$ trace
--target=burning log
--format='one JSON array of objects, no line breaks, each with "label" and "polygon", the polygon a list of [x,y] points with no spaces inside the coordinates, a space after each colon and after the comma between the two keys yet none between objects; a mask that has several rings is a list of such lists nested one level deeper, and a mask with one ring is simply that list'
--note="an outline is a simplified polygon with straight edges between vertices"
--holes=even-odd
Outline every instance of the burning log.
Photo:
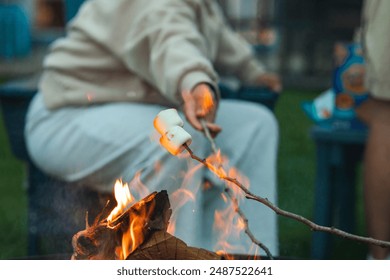
[{"label": "burning log", "polygon": [[222,257],[214,253],[200,248],[190,247],[186,245],[183,241],[175,237],[164,231],[156,231],[151,234],[149,239],[147,240],[140,246],[131,254],[127,258],[127,260],[174,260],[172,259],[181,260],[218,260],[222,259]]},{"label": "burning log", "polygon": [[94,224],[91,226],[87,225],[86,229],[75,234],[72,239],[72,244],[74,251],[71,260],[108,260],[116,258],[115,252],[115,248],[119,245],[118,239],[117,232],[111,229],[100,223]]},{"label": "burning log", "polygon": [[122,248],[122,241],[124,236],[128,236],[129,232],[133,235],[133,239],[127,245],[124,252],[129,251],[144,241],[153,230],[166,230],[169,223],[171,212],[168,196],[165,190],[160,192],[155,192],[151,194],[132,206],[110,222],[107,218],[101,219],[101,217],[105,211],[103,210],[102,214],[96,218],[95,222],[91,226],[86,223],[86,229],[75,234],[72,240],[72,245],[74,249],[74,253],[71,259],[113,259],[124,258],[128,256],[122,256],[118,248]]},{"label": "burning log", "polygon": [[118,211],[113,210],[107,218],[101,218],[104,214],[105,210],[99,215],[91,226],[86,223],[86,229],[75,234],[72,241],[74,252],[72,256],[72,260],[80,260],[84,259],[93,260],[136,259],[221,259],[217,254],[201,249],[189,247],[182,241],[166,232],[169,224],[169,220],[172,212],[167,192],[164,190],[160,192],[154,192],[141,200],[130,207],[122,209],[122,212],[114,216],[110,215]]}]

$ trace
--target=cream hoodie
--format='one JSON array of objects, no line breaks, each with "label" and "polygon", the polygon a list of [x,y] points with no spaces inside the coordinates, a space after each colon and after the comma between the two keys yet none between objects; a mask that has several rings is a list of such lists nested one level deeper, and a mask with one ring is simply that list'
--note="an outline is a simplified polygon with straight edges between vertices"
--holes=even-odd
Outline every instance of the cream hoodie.
[{"label": "cream hoodie", "polygon": [[260,74],[264,72],[262,65],[258,63],[253,55],[249,44],[226,25],[218,5],[212,0],[89,0],[83,5],[77,15],[68,25],[67,36],[54,42],[44,62],[44,73],[41,80],[40,87],[46,106],[50,109],[71,105],[83,105],[106,102],[133,102],[156,103],[169,106],[177,106],[181,104],[180,91],[190,90],[200,82],[210,83],[216,90],[218,81],[218,73],[235,75],[244,83],[250,83]]},{"label": "cream hoodie", "polygon": [[390,10],[390,0],[366,0],[364,4],[363,15],[363,20],[362,24],[363,28],[363,47],[367,64],[366,71],[366,84],[373,96],[382,99],[390,100],[390,18],[389,14]]}]

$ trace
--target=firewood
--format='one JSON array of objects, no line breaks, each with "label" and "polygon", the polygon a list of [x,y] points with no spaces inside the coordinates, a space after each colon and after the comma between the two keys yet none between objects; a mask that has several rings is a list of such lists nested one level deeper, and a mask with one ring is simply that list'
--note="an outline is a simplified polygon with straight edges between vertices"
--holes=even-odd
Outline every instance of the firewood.
[{"label": "firewood", "polygon": [[107,221],[106,217],[102,219],[103,215],[99,215],[91,226],[86,223],[86,229],[79,232],[74,235],[72,240],[73,252],[72,259],[117,259],[116,248],[122,247],[122,237],[124,233],[128,232],[132,222],[132,229],[136,231],[138,244],[142,244],[154,230],[163,231],[167,229],[172,211],[171,210],[167,192],[164,190],[160,192],[154,192],[130,207],[121,215],[111,222]]},{"label": "firewood", "polygon": [[115,249],[120,243],[120,239],[117,235],[117,231],[106,227],[105,225],[99,223],[99,224],[88,227],[86,229],[75,234],[72,239],[72,244],[74,252],[71,259],[76,260],[111,260],[115,259]]},{"label": "firewood", "polygon": [[190,247],[183,241],[173,236],[165,231],[154,231],[147,240],[127,257],[127,260],[220,260],[223,258],[215,253],[200,248]]},{"label": "firewood", "polygon": [[123,227],[124,226],[128,226],[129,221],[133,221],[135,217],[143,217],[142,222],[143,220],[144,224],[143,228],[150,230],[166,230],[168,226],[170,217],[172,212],[170,208],[170,204],[167,192],[164,190],[160,192],[154,192],[149,195],[133,205],[121,215],[111,222],[108,223],[108,226],[114,228],[119,225]]},{"label": "firewood", "polygon": [[123,235],[129,233],[130,227],[136,238],[136,242],[129,245],[128,252],[130,252],[128,256],[124,255],[124,258],[128,260],[171,260],[175,259],[182,260],[219,260],[223,258],[215,253],[203,249],[191,247],[181,240],[166,232],[171,214],[169,199],[166,191],[162,191],[153,193],[133,205],[112,221],[107,221],[107,218],[97,217],[91,227],[86,221],[86,229],[75,234],[72,241],[74,252],[71,259],[87,259],[91,260],[98,259],[117,259],[119,254],[124,251],[118,252],[118,248],[125,246],[122,242]]}]

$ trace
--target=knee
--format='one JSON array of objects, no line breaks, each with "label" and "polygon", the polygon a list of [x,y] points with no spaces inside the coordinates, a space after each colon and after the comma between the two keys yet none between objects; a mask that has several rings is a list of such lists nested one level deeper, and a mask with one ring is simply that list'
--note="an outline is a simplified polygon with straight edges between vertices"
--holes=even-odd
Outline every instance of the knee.
[{"label": "knee", "polygon": [[232,144],[232,149],[236,150],[239,149],[236,144],[239,143],[241,147],[261,147],[270,143],[277,143],[278,137],[278,124],[273,112],[264,106],[255,103],[239,101],[225,101],[221,103],[219,115],[217,121],[222,126],[222,131],[220,135],[217,139],[218,143],[224,146],[225,149],[230,149]]}]

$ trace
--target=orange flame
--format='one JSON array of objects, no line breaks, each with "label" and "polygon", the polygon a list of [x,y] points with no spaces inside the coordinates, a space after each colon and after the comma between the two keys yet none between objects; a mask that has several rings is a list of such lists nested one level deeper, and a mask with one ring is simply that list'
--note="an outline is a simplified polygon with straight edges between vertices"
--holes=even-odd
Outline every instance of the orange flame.
[{"label": "orange flame", "polygon": [[176,230],[176,222],[179,209],[185,205],[188,201],[195,201],[195,196],[192,192],[187,189],[178,189],[171,195],[172,207],[172,213],[169,225],[168,226],[167,232],[173,235],[175,235],[174,234]]},{"label": "orange flame", "polygon": [[[223,254],[226,258],[230,258],[227,252],[238,251],[245,253],[243,245],[235,244],[237,240],[240,240],[240,237],[247,227],[241,217],[237,214],[236,210],[239,205],[240,201],[244,199],[244,195],[237,186],[230,182],[226,183],[231,192],[231,196],[235,198],[235,202],[225,194],[222,192],[221,197],[226,206],[224,209],[215,211],[214,216],[214,228],[219,234],[219,239],[215,249],[219,254]],[[219,152],[218,153],[207,158],[208,168],[222,179],[226,177],[235,178],[246,186],[249,186],[249,180],[245,177],[235,168],[230,168],[227,172],[225,168],[228,164],[228,159]]]},{"label": "orange flame", "polygon": [[[235,241],[239,240],[243,228],[242,226],[243,224],[241,220],[236,214],[235,210],[235,206],[229,200],[225,209],[220,210],[216,210],[214,216],[214,228],[219,234],[219,239],[215,247],[216,251],[224,254],[229,258],[228,252],[237,251],[242,251],[245,249],[240,245],[234,245]],[[221,195],[224,196],[224,194]]]},{"label": "orange flame", "polygon": [[197,191],[199,190],[200,186],[194,188],[190,190],[188,187],[193,185],[192,178],[194,177],[194,173],[201,169],[204,166],[200,164],[192,165],[193,163],[189,161],[188,171],[182,174],[183,180],[181,187],[174,192],[170,195],[170,199],[172,211],[170,222],[168,228],[168,233],[174,235],[176,228],[176,224],[179,212],[182,207],[191,201],[195,201]]},{"label": "orange flame", "polygon": [[214,105],[213,98],[212,94],[209,88],[207,87],[208,88],[204,90],[204,93],[201,106],[203,111],[203,115],[204,113],[205,115],[211,110]]},{"label": "orange flame", "polygon": [[[136,249],[139,245],[143,243],[145,237],[144,234],[144,225],[146,221],[146,217],[148,217],[150,213],[146,213],[146,211],[153,211],[154,205],[150,205],[149,210],[141,205],[134,204],[135,200],[134,196],[130,192],[129,186],[127,183],[123,183],[121,180],[117,180],[114,186],[114,192],[117,205],[111,212],[107,218],[107,226],[111,228],[110,224],[123,214],[131,207],[135,207],[135,211],[131,211],[129,214],[129,226],[128,230],[124,231],[122,235],[122,241],[115,251],[117,259],[126,259],[128,255]],[[133,189],[137,192],[137,196],[139,195],[143,197],[147,196],[148,192],[147,188],[140,180],[141,173],[137,172],[133,179],[130,183]]]},{"label": "orange flame", "polygon": [[138,197],[140,199],[147,196],[150,193],[148,187],[143,183],[141,179],[141,174],[142,174],[139,170],[134,176],[132,180],[131,180],[129,184],[131,188],[135,193]]},{"label": "orange flame", "polygon": [[221,154],[220,150],[217,150],[219,151],[215,154],[210,155],[207,159],[206,162],[207,167],[215,174],[219,177],[222,178],[226,177],[227,174],[223,167],[224,164],[227,163],[227,158]]},{"label": "orange flame", "polygon": [[[221,194],[223,200],[226,206],[224,209],[215,211],[214,218],[215,218],[214,229],[219,232],[219,239],[215,249],[219,253],[229,258],[227,252],[240,251],[247,253],[242,245],[237,245],[234,241],[240,240],[240,235],[245,229],[245,224],[241,218],[236,213],[236,204],[225,194]],[[108,222],[113,221],[123,213],[128,210],[135,200],[134,195],[130,193],[129,186],[130,185],[136,196],[144,197],[149,193],[148,188],[141,182],[141,173],[137,172],[132,181],[128,184],[123,184],[119,179],[115,184],[115,197],[117,201],[117,205],[107,219]],[[180,189],[170,195],[171,205],[173,211],[167,231],[173,235],[176,228],[176,219],[181,207],[190,201],[195,201],[197,192],[201,185],[195,187],[195,189],[189,189],[188,186],[195,184],[190,183],[195,172],[202,168],[202,164],[191,165],[192,161],[189,161],[189,171],[182,174],[183,183]],[[143,232],[145,217],[150,213],[141,213],[137,211],[137,214],[132,216],[129,222],[129,230],[123,233],[121,246],[116,247],[117,258],[124,259],[136,249],[144,241]],[[249,181],[239,173],[237,169],[232,168],[228,169],[228,159],[219,152],[208,157],[205,162],[208,168],[220,178],[230,177],[235,178],[249,188]],[[244,197],[243,193],[234,184],[227,182],[232,192],[232,196],[236,198],[238,204]],[[161,165],[157,163],[156,170],[160,171]]]},{"label": "orange flame", "polygon": [[124,183],[120,180],[116,180],[114,187],[115,198],[117,202],[117,206],[115,207],[107,218],[107,222],[111,222],[116,218],[126,211],[134,201],[134,197],[131,195],[128,184],[127,183],[123,184]]}]

